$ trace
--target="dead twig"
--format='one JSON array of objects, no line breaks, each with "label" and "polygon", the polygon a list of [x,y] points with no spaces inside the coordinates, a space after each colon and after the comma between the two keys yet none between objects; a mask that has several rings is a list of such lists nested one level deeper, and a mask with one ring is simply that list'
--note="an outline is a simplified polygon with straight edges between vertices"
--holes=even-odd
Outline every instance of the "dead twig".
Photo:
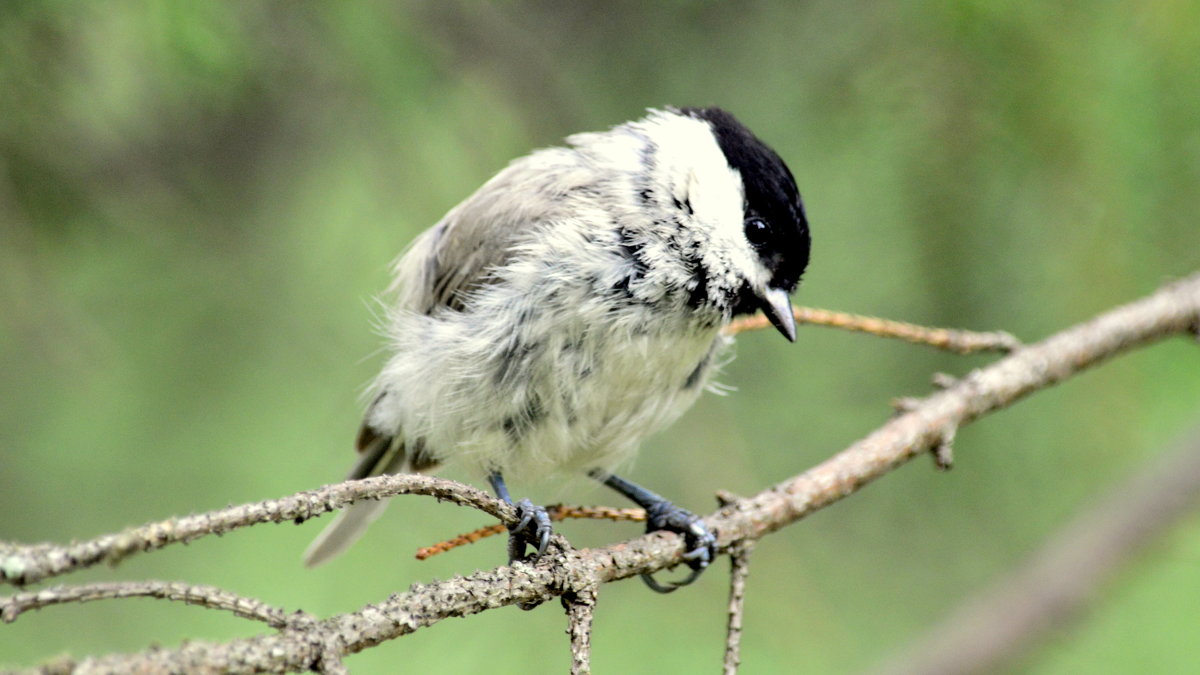
[{"label": "dead twig", "polygon": [[[792,307],[792,316],[796,317],[796,323],[816,325],[883,337],[888,337],[961,354],[975,354],[981,352],[993,352],[1010,353],[1021,346],[1021,341],[1012,335],[1001,330],[982,332],[952,328],[932,328],[921,325],[888,319],[820,309],[816,307]],[[724,330],[727,335],[735,335],[750,330],[761,330],[770,326],[766,316],[758,315],[737,319]]]},{"label": "dead twig", "polygon": [[[1009,353],[1021,346],[1021,342],[1011,334],[1002,331],[978,332],[955,329],[937,328],[879,318],[808,307],[794,307],[793,313],[797,323],[815,325],[903,340],[961,354],[988,352]],[[729,335],[766,328],[771,325],[765,316],[757,315],[736,320],[727,327],[725,332]]]},{"label": "dead twig", "polygon": [[138,597],[158,598],[232,612],[237,616],[264,622],[274,628],[283,628],[294,623],[304,613],[290,613],[252,598],[241,596],[213,586],[151,580],[135,582],[115,582],[54,586],[34,592],[24,592],[0,598],[0,620],[10,624],[22,613],[58,604],[91,602],[96,600]]},{"label": "dead twig", "polygon": [[[602,506],[583,507],[554,504],[545,507],[551,521],[561,521],[567,519],[603,519],[615,521],[642,521],[646,519],[645,510],[638,508],[617,508]],[[508,532],[504,524],[496,524],[477,529],[427,547],[418,548],[415,557],[420,561],[465,545],[469,545],[488,537]]]}]

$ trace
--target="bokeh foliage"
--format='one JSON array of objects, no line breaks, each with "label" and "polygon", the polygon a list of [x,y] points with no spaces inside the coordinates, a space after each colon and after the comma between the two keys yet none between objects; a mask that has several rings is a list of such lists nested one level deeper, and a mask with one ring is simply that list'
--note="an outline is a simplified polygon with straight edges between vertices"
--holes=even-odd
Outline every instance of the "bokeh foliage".
[{"label": "bokeh foliage", "polygon": [[[913,2],[441,2],[437,3],[95,2],[28,0],[0,5],[0,540],[70,540],[157,518],[288,493],[337,479],[348,465],[362,387],[380,363],[372,297],[387,284],[387,264],[409,240],[511,158],[575,131],[609,127],[651,106],[720,104],[734,111],[789,161],[808,203],[816,244],[799,302],[929,323],[1009,331],[1033,340],[1200,266],[1200,4],[1179,0],[1013,3],[970,0]],[[1200,350],[1179,339],[1095,371],[962,431],[955,471],[940,476],[919,461],[757,548],[743,650],[746,672],[849,672],[872,664],[1021,559],[1074,513],[1193,424],[1200,409]],[[982,362],[810,327],[794,347],[770,334],[745,336],[724,380],[739,391],[705,399],[675,428],[648,443],[632,476],[701,511],[719,487],[746,494],[805,469],[886,419],[890,396],[925,393],[932,370],[960,373]],[[354,608],[416,582],[498,564],[500,541],[417,564],[411,550],[479,524],[479,516],[426,500],[404,499],[350,555],[315,571],[301,568],[298,555],[322,524],[261,528],[140,558],[68,579],[164,578],[209,583],[322,616]],[[1095,598],[1090,615],[1022,662],[1022,672],[1195,672],[1200,586],[1200,519],[1178,526]],[[671,597],[653,596],[634,581],[603,589],[594,640],[596,672],[711,672],[720,660],[725,584],[719,572]],[[61,651],[84,654],[258,633],[261,627],[220,614],[150,600],[48,609],[0,628],[0,665],[30,665]],[[561,610],[549,605],[529,614],[510,609],[445,624],[350,659],[354,672],[562,672],[568,663]],[[635,526],[568,524],[561,529],[578,544],[601,544],[635,533]],[[580,481],[565,488],[517,486],[538,499],[614,503]]]}]

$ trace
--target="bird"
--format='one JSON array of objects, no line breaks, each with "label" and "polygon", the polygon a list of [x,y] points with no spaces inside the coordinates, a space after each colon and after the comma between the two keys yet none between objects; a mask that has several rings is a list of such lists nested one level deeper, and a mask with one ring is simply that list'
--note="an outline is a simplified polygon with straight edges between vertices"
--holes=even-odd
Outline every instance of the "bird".
[{"label": "bird", "polygon": [[[540,149],[513,161],[414,240],[393,265],[394,281],[383,298],[389,357],[368,391],[368,405],[356,439],[358,458],[347,479],[399,473],[426,473],[453,463],[487,479],[498,498],[516,507],[519,521],[509,527],[509,563],[524,558],[527,545],[535,547],[530,561],[544,555],[553,529],[546,510],[528,499],[512,501],[505,476],[529,480],[583,472],[647,510],[647,531],[671,530],[683,536],[690,576],[666,586],[643,574],[650,588],[665,593],[694,581],[716,556],[716,537],[695,514],[612,472],[632,459],[643,439],[673,423],[709,387],[714,373],[729,359],[731,338],[721,331],[733,318],[762,311],[784,338],[796,340],[790,297],[810,261],[811,234],[796,182],[785,161],[732,114],[720,107],[665,107],[602,131],[569,135],[561,146]],[[388,501],[358,502],[340,513],[305,552],[305,564],[315,567],[355,542]]]}]

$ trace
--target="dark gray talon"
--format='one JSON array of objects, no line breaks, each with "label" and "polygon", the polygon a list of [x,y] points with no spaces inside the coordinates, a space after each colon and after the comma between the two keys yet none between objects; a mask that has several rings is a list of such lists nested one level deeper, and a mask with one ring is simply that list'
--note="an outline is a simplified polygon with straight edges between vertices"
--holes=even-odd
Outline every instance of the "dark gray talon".
[{"label": "dark gray talon", "polygon": [[536,551],[529,561],[534,562],[542,557],[546,552],[553,529],[549,514],[543,506],[535,505],[528,499],[523,499],[514,504],[520,518],[517,524],[509,527],[510,536],[508,549],[509,555],[509,563],[524,559],[526,543],[536,545]]},{"label": "dark gray talon", "polygon": [[715,534],[706,527],[701,518],[689,511],[675,505],[661,496],[636,484],[599,469],[594,469],[588,474],[643,507],[647,515],[647,533],[663,530],[677,533],[684,537],[686,551],[682,557],[692,571],[684,580],[666,585],[659,584],[650,574],[642,574],[643,580],[651,589],[661,593],[668,593],[694,582],[705,568],[717,557],[717,540]]},{"label": "dark gray talon", "polygon": [[686,578],[678,582],[671,582],[669,586],[660,585],[649,573],[642,575],[644,581],[652,589],[661,593],[668,593],[694,582],[705,568],[717,557],[717,538],[704,524],[700,517],[667,501],[663,501],[653,504],[647,508],[647,533],[663,530],[674,532],[683,535],[687,550],[682,557],[692,571]]},{"label": "dark gray talon", "polygon": [[[531,508],[525,508],[518,511],[523,514],[520,521],[515,525],[508,529],[513,532],[519,532],[524,530],[533,519],[535,511]],[[518,505],[518,508],[525,507],[526,505],[533,506],[527,499],[522,502],[524,503]]]},{"label": "dark gray talon", "polygon": [[511,499],[509,491],[502,476],[499,471],[493,471],[488,478],[499,499],[514,506],[517,511],[518,520],[516,524],[508,526],[510,534],[508,545],[509,564],[525,558],[526,542],[536,545],[536,553],[531,557],[530,562],[535,562],[545,554],[553,531],[549,515],[544,507],[535,505],[527,498],[515,503]]},{"label": "dark gray talon", "polygon": [[640,575],[647,586],[656,592],[664,594],[670,593],[694,582],[700,575],[703,571],[704,567],[693,568],[687,577],[680,581],[672,582],[665,586],[657,582],[651,573],[645,573]]}]

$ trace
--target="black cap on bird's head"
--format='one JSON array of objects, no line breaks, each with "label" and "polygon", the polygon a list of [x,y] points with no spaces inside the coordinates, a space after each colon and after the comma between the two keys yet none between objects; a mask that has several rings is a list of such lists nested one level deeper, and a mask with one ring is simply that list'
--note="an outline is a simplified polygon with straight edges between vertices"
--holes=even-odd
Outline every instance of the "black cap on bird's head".
[{"label": "black cap on bird's head", "polygon": [[745,192],[745,234],[758,253],[766,268],[773,272],[769,287],[781,289],[789,293],[794,290],[809,261],[811,241],[807,220],[795,180],[785,162],[768,146],[756,137],[730,114],[718,108],[708,108],[709,120],[715,130],[718,143],[732,166],[741,175]]},{"label": "black cap on bird's head", "polygon": [[809,261],[811,238],[801,199],[792,174],[782,159],[731,114],[720,108],[680,108],[679,113],[707,122],[712,128],[715,137],[730,166],[740,174],[744,190],[744,225],[746,237],[771,277],[765,289],[742,288],[734,306],[734,314],[747,314],[762,309],[775,327],[791,341],[795,341],[795,324],[788,296],[796,287]]}]

